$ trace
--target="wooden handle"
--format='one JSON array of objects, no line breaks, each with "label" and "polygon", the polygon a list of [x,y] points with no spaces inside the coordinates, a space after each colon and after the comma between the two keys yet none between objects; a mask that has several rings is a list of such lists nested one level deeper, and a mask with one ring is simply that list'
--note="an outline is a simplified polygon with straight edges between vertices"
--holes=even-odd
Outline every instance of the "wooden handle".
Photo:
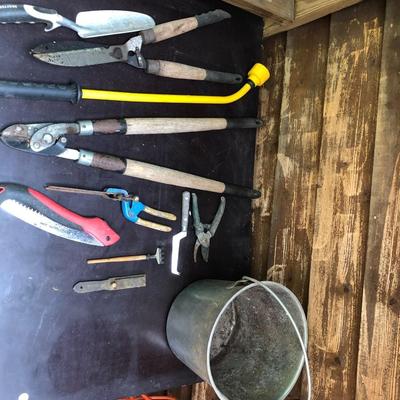
[{"label": "wooden handle", "polygon": [[91,259],[87,260],[87,264],[94,264],[111,263],[122,262],[135,261],[139,261],[146,260],[148,256],[144,255],[138,255],[134,256],[124,256],[108,258]]},{"label": "wooden handle", "polygon": [[161,60],[154,60],[148,59],[147,62],[146,73],[153,74],[159,76],[180,79],[194,80],[209,81],[221,83],[237,84],[242,82],[242,76],[237,74],[208,70],[179,63]]},{"label": "wooden handle", "polygon": [[231,17],[229,13],[219,9],[202,14],[161,24],[156,26],[152,29],[146,30],[141,32],[142,39],[144,44],[159,42],[183,34],[199,27],[218,22]]},{"label": "wooden handle", "polygon": [[219,193],[223,193],[225,189],[225,185],[224,183],[190,174],[167,168],[147,163],[131,160],[126,160],[126,167],[124,175],[133,177],[176,186],[208,191]]},{"label": "wooden handle", "polygon": [[169,232],[173,229],[171,227],[160,224],[153,222],[141,219],[139,217],[135,223],[144,227],[156,230],[163,232]]},{"label": "wooden handle", "polygon": [[162,218],[169,220],[174,221],[176,220],[176,216],[173,214],[168,212],[162,211],[156,209],[150,208],[152,207],[145,206],[144,210],[147,214]]},{"label": "wooden handle", "polygon": [[126,135],[143,134],[169,134],[173,133],[196,132],[214,130],[221,130],[227,128],[227,120],[224,118],[126,118],[127,130]]}]

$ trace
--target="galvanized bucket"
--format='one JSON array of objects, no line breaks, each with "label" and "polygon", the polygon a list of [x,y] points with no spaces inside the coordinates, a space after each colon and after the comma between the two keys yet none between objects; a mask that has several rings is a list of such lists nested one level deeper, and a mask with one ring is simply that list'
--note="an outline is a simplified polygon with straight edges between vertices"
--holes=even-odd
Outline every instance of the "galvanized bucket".
[{"label": "galvanized bucket", "polygon": [[[170,347],[177,358],[204,380],[210,383],[221,400],[282,400],[287,396],[298,378],[304,362],[303,352],[297,336],[285,310],[262,285],[254,283],[241,287],[230,281],[213,280],[200,280],[190,285],[179,294],[171,306],[167,322],[167,336]],[[291,314],[305,345],[307,341],[307,322],[301,305],[292,292],[282,285],[272,282],[263,282],[279,299]]]}]

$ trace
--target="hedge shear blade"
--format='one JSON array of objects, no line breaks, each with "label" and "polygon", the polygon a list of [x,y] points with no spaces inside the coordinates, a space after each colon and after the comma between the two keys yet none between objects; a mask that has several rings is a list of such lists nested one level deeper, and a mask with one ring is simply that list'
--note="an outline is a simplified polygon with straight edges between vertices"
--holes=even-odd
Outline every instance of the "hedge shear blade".
[{"label": "hedge shear blade", "polygon": [[196,194],[192,193],[192,208],[193,224],[195,232],[197,239],[194,248],[193,257],[194,255],[194,262],[197,262],[197,254],[200,247],[201,249],[201,254],[204,261],[208,263],[209,255],[209,251],[211,239],[215,234],[221,221],[225,209],[226,199],[222,196],[220,200],[220,204],[211,224],[203,224],[200,219],[197,196]]}]

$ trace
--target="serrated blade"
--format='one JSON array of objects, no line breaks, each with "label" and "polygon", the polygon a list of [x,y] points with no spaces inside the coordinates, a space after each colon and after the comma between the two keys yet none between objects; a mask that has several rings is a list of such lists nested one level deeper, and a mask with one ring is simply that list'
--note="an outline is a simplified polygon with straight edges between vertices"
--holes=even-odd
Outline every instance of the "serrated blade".
[{"label": "serrated blade", "polygon": [[5,199],[0,206],[5,212],[33,226],[56,236],[70,240],[91,245],[99,246],[103,246],[103,244],[83,231],[76,230],[61,224],[49,218],[37,211],[13,199]]},{"label": "serrated blade", "polygon": [[126,61],[127,57],[126,52],[121,50],[123,46],[104,46],[96,44],[76,41],[64,41],[59,43],[53,42],[37,46],[37,47],[31,50],[31,54],[36,58],[47,63],[60,66],[73,67],[79,67]]}]

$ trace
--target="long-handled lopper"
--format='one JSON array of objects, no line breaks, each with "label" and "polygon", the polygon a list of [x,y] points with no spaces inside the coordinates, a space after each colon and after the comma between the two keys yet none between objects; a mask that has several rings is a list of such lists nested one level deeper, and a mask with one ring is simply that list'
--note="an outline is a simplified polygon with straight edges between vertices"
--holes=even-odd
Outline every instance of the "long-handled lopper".
[{"label": "long-handled lopper", "polygon": [[13,81],[0,81],[0,97],[7,98],[21,98],[35,100],[62,101],[68,101],[74,103],[78,103],[81,99],[86,100],[95,100],[152,103],[176,103],[199,104],[227,104],[232,103],[238,100],[248,93],[251,89],[264,84],[268,79],[270,75],[268,69],[263,65],[257,62],[248,73],[248,78],[244,85],[237,91],[231,95],[221,96],[170,94],[142,93],[111,91],[80,88],[80,84],[74,83],[67,85],[51,83],[40,83]]},{"label": "long-handled lopper", "polygon": [[256,190],[239,186],[227,184],[222,182],[143,162],[100,153],[96,153],[88,150],[67,148],[68,135],[80,134],[79,126],[72,127],[67,124],[58,124],[40,123],[38,124],[19,124],[13,125],[3,130],[0,135],[0,140],[6,145],[12,148],[34,154],[54,156],[74,161],[79,164],[122,174],[126,176],[148,180],[155,182],[193,189],[233,195],[249,198],[256,198],[260,196],[260,192]]}]

